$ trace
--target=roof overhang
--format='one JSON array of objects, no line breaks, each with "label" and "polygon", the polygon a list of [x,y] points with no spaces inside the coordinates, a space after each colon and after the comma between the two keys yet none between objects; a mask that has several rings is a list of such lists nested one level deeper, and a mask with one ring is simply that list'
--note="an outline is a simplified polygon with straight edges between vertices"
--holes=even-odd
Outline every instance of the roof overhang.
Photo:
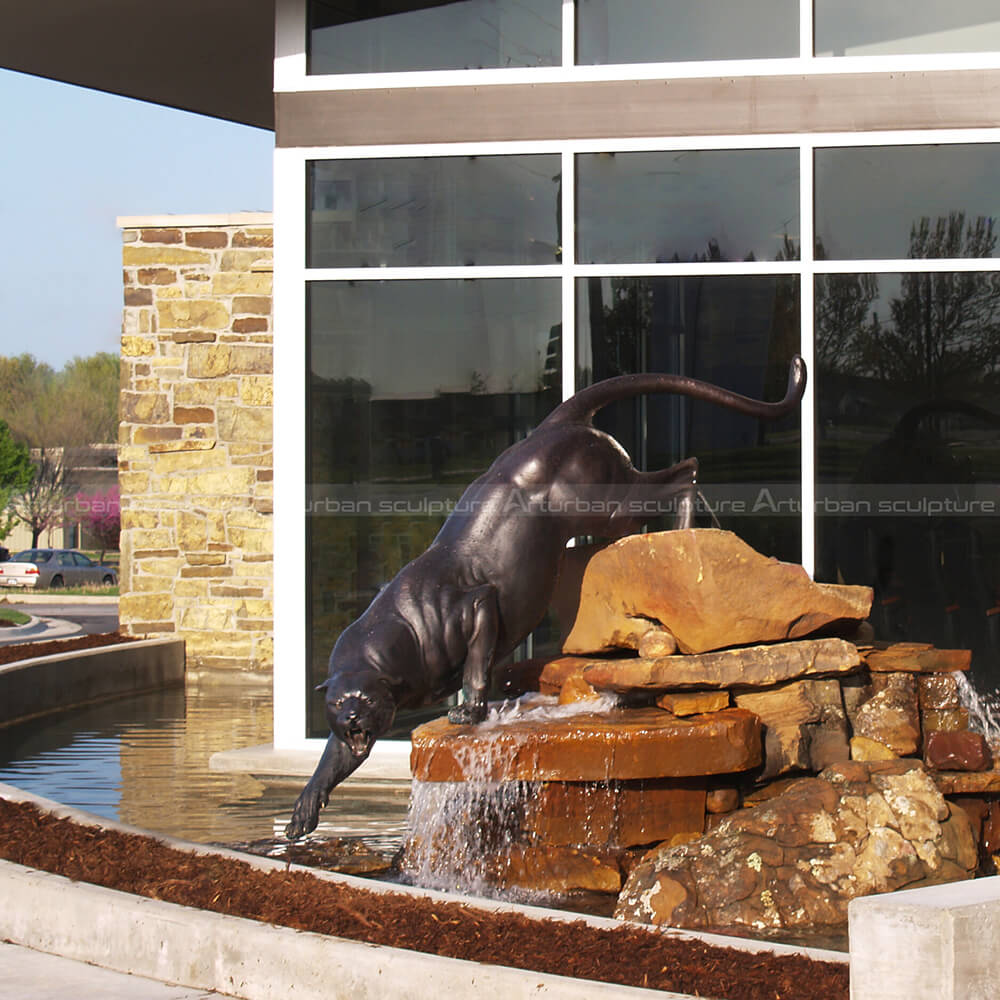
[{"label": "roof overhang", "polygon": [[163,0],[159,3],[105,0],[0,0],[0,67],[258,127],[273,129],[274,0]]}]

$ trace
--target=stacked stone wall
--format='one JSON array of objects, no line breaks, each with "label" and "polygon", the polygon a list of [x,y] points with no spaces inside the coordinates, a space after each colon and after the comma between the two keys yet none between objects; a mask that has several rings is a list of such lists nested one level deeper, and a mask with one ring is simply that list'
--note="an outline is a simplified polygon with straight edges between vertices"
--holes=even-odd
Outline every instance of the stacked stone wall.
[{"label": "stacked stone wall", "polygon": [[246,672],[268,680],[273,663],[272,230],[267,218],[230,216],[220,220],[184,220],[183,224],[142,225],[139,221],[123,220],[124,319],[122,336],[119,469],[122,509],[120,622],[126,634],[173,633],[185,638],[189,675],[217,679]]}]

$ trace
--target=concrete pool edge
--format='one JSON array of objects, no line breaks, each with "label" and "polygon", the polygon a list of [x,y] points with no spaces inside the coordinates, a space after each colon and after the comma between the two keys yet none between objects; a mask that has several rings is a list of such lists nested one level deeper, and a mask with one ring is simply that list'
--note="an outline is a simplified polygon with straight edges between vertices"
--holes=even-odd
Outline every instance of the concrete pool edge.
[{"label": "concrete pool edge", "polygon": [[[0,862],[0,882],[10,905],[0,908],[0,936],[19,944],[108,968],[199,989],[214,990],[248,1000],[283,1000],[291,995],[304,1000],[328,1000],[335,997],[371,1000],[389,995],[405,1000],[437,999],[448,991],[461,997],[480,990],[511,1000],[542,996],[556,1000],[576,1000],[581,996],[598,998],[633,997],[637,1000],[688,1000],[688,995],[617,986],[470,962],[325,936],[194,909],[80,883],[6,862]],[[85,937],[78,932],[81,925],[89,928]]]},{"label": "concrete pool edge", "polygon": [[[112,969],[249,998],[332,996],[330,981],[315,976],[344,962],[355,991],[342,994],[351,997],[385,996],[387,987],[396,990],[395,976],[415,992],[394,991],[393,996],[437,999],[440,989],[500,989],[504,997],[558,997],[601,996],[680,998],[687,995],[611,985],[492,966],[332,938],[210,913],[200,937],[212,937],[205,947],[216,950],[198,960],[198,980],[184,963],[193,954],[186,930],[171,938],[173,927],[185,928],[192,915],[203,912],[120,893],[0,861],[0,883],[12,905],[0,908],[0,935],[18,944]],[[31,803],[50,814],[93,826],[148,836],[180,850],[236,858],[260,870],[306,870],[318,878],[379,892],[397,893],[466,904],[483,910],[517,912],[537,920],[580,921],[602,929],[620,926],[617,921],[539,907],[461,896],[305,868],[278,860],[188,842],[111,821],[1,783],[0,798]],[[744,951],[802,955],[821,961],[848,962],[844,953],[671,929],[662,933]],[[101,910],[110,907],[138,924],[117,929],[108,943],[105,929],[113,919]],[[310,948],[307,968],[288,968],[282,956]],[[71,905],[77,916],[49,927],[46,921],[55,908]],[[372,980],[357,979],[359,963],[367,965]],[[163,944],[147,955],[149,935]],[[262,958],[261,949],[274,949],[273,958]],[[302,981],[289,982],[291,975],[303,975]],[[80,927],[98,930],[81,936]],[[140,954],[131,954],[134,939]],[[58,904],[47,893],[58,892]],[[166,952],[177,952],[168,963]],[[266,981],[273,974],[275,986]]]},{"label": "concrete pool edge", "polygon": [[183,684],[185,675],[185,645],[183,640],[171,637],[140,640],[25,659],[0,666],[0,726],[12,725],[54,712],[104,700]]}]

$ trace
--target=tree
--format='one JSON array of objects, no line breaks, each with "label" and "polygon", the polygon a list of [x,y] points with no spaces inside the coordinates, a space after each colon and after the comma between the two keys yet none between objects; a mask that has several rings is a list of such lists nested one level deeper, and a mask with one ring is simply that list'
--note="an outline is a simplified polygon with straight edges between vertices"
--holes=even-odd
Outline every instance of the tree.
[{"label": "tree", "polygon": [[[857,372],[860,368],[859,345],[863,343],[866,330],[870,324],[869,315],[872,303],[879,297],[879,276],[869,273],[835,275],[817,275],[816,280],[815,305],[815,356],[818,367],[827,372]],[[823,260],[827,255],[821,240],[817,239],[816,259]]]},{"label": "tree", "polygon": [[[946,397],[966,377],[977,379],[996,370],[1000,360],[1000,275],[994,272],[924,271],[903,273],[899,295],[889,299],[887,318],[871,310],[879,294],[878,278],[869,274],[825,276],[817,279],[816,314],[817,360],[825,370],[871,377],[903,387],[925,399]],[[997,243],[993,220],[979,217],[968,223],[963,212],[956,212],[935,219],[921,218],[911,226],[909,255],[911,259],[991,258]]]},{"label": "tree", "polygon": [[117,440],[119,380],[119,360],[115,354],[100,353],[87,358],[74,358],[60,372],[26,354],[14,358],[0,357],[0,419],[6,419],[14,436],[34,448],[73,448]]},{"label": "tree", "polygon": [[30,483],[34,472],[27,447],[13,438],[6,423],[0,419],[0,543],[8,536],[17,520],[16,516],[8,508],[13,495],[25,489]]},{"label": "tree", "polygon": [[[873,324],[866,339],[866,359],[879,377],[907,383],[928,399],[940,398],[950,392],[954,382],[995,369],[1000,358],[1000,274],[957,272],[906,273],[902,277],[901,295],[890,302],[891,325]],[[991,258],[997,242],[993,220],[980,217],[967,225],[964,213],[954,212],[931,223],[925,216],[910,229],[910,258]]]},{"label": "tree", "polygon": [[10,505],[17,519],[28,525],[32,533],[31,548],[36,548],[42,533],[48,529],[62,524],[65,516],[65,506],[70,492],[66,478],[66,471],[61,454],[41,449],[38,457],[34,462],[34,476],[28,486],[13,495]]},{"label": "tree", "polygon": [[74,502],[76,512],[89,535],[101,546],[99,561],[103,562],[106,551],[118,549],[121,524],[119,488],[114,486],[104,493],[98,492],[92,493],[80,492],[75,495]]}]

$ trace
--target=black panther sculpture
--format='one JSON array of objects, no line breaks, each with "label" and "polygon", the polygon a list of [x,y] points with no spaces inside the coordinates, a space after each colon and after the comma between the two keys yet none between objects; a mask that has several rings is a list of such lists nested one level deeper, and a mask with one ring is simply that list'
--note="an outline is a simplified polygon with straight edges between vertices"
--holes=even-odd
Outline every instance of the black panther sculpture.
[{"label": "black panther sculpture", "polygon": [[797,356],[792,360],[786,397],[779,403],[765,403],[683,376],[650,373],[615,377],[587,387],[554,409],[528,437],[507,449],[470,485],[428,549],[402,569],[339,638],[330,657],[329,676],[322,686],[331,733],[319,764],[297,801],[285,835],[293,840],[313,830],[332,789],[366,759],[375,740],[389,730],[398,709],[425,705],[462,689],[465,701],[448,714],[453,723],[474,723],[485,718],[488,685],[494,664],[514,649],[542,620],[553,593],[566,543],[575,536],[622,537],[638,530],[649,515],[629,500],[647,496],[648,488],[681,494],[679,527],[692,525],[697,459],[688,459],[665,470],[636,471],[621,444],[592,425],[593,414],[611,402],[646,394],[674,393],[709,401],[754,417],[773,419],[789,413],[801,401],[806,379],[805,363]]}]

